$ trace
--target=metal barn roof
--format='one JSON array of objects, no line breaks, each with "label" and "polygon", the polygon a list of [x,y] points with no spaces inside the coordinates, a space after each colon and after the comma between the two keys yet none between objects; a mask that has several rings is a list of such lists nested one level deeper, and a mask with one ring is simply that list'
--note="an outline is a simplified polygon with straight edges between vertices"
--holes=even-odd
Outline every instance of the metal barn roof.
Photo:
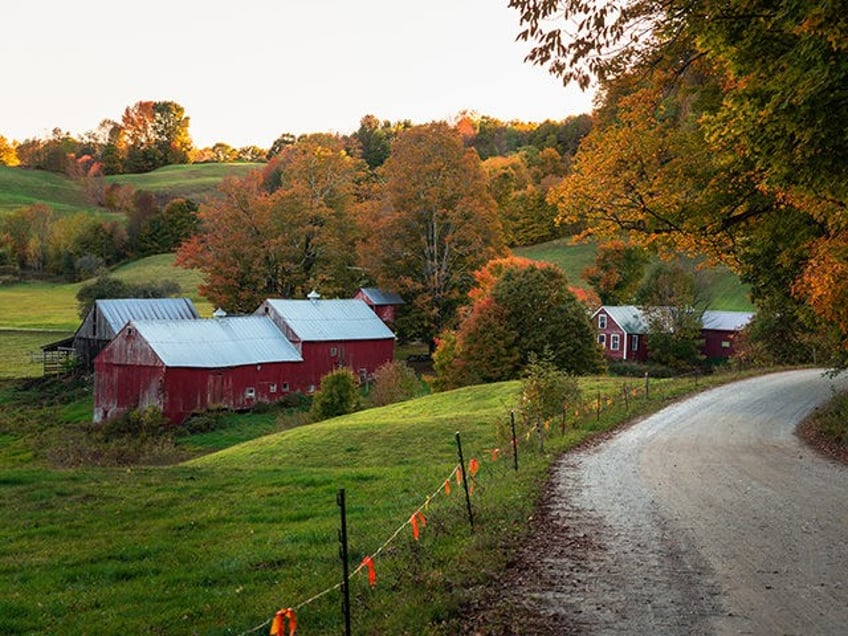
[{"label": "metal barn roof", "polygon": [[135,328],[140,336],[144,338],[166,366],[173,367],[208,368],[223,368],[254,364],[278,362],[301,362],[302,357],[271,320],[263,316],[241,316],[217,319],[175,320],[146,320],[132,321],[128,328]]},{"label": "metal barn roof", "polygon": [[613,306],[605,305],[598,310],[603,309],[626,333],[633,334],[644,334],[649,331],[648,322],[640,308],[632,305]]},{"label": "metal barn roof", "polygon": [[199,315],[191,300],[187,298],[155,298],[151,299],[101,299],[95,301],[96,309],[116,334],[129,320],[177,320],[198,319]]},{"label": "metal barn roof", "polygon": [[405,303],[401,296],[394,292],[385,291],[378,288],[368,287],[364,287],[359,290],[376,306],[391,305],[401,305]]},{"label": "metal barn roof", "polygon": [[369,340],[395,338],[393,333],[362,299],[317,299],[309,300],[287,299],[268,299],[256,312],[261,313],[267,307],[277,314],[302,341],[338,341]]},{"label": "metal barn roof", "polygon": [[702,325],[704,329],[720,331],[739,331],[745,327],[754,317],[754,313],[748,312],[707,310],[703,313],[702,320]]}]

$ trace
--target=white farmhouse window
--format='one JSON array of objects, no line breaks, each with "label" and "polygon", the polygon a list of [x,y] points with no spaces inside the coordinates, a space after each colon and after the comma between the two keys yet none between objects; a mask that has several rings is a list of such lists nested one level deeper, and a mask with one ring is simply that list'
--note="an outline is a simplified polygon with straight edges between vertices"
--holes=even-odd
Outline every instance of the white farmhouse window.
[{"label": "white farmhouse window", "polygon": [[255,398],[255,388],[253,387],[247,387],[245,393],[245,395],[247,399],[251,399]]},{"label": "white farmhouse window", "polygon": [[598,317],[598,328],[602,329],[606,329],[607,325],[607,316],[604,314],[600,314]]},{"label": "white farmhouse window", "polygon": [[613,351],[618,351],[620,347],[620,334],[611,334],[610,343],[610,349]]},{"label": "white farmhouse window", "polygon": [[598,334],[597,339],[597,341],[600,345],[605,347],[606,343],[606,335],[604,334]]}]

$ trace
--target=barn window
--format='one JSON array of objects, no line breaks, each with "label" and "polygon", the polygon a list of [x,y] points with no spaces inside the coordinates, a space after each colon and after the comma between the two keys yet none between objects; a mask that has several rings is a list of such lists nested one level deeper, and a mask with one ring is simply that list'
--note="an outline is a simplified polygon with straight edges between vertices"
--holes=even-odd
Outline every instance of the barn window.
[{"label": "barn window", "polygon": [[634,333],[631,337],[631,350],[634,351],[638,351],[639,345],[639,335]]},{"label": "barn window", "polygon": [[614,351],[618,351],[620,346],[620,334],[611,334],[610,343],[610,349]]},{"label": "barn window", "polygon": [[330,350],[330,357],[336,357],[338,354],[338,348],[336,347],[331,347]]},{"label": "barn window", "polygon": [[606,346],[606,335],[604,334],[598,334],[597,338],[597,342],[602,346]]},{"label": "barn window", "polygon": [[247,387],[245,391],[245,397],[248,399],[254,399],[255,397],[255,388],[253,387]]},{"label": "barn window", "polygon": [[721,343],[721,347],[727,349],[731,347],[731,342],[726,340],[722,340]]},{"label": "barn window", "polygon": [[269,393],[276,393],[277,391],[277,384],[272,383],[269,387]]},{"label": "barn window", "polygon": [[598,327],[601,329],[605,329],[607,326],[607,316],[604,314],[600,314],[598,317]]},{"label": "barn window", "polygon": [[286,382],[282,384],[282,391],[284,392],[288,392],[289,390],[289,384]]}]

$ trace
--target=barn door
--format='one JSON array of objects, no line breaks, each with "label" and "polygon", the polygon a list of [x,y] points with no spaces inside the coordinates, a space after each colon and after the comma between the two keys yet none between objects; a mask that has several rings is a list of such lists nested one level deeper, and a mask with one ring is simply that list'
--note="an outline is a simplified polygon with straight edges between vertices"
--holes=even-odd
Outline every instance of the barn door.
[{"label": "barn door", "polygon": [[208,383],[208,408],[215,408],[223,405],[223,373],[213,373],[209,376]]}]

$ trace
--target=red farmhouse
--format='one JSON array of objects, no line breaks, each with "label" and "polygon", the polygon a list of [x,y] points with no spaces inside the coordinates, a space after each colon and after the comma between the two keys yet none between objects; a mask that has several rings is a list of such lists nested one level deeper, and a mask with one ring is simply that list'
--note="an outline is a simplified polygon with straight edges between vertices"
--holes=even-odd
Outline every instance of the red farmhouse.
[{"label": "red farmhouse", "polygon": [[639,308],[628,305],[626,306],[602,306],[593,314],[592,319],[596,329],[598,344],[602,347],[607,358],[614,360],[628,360],[643,361],[647,359],[647,345],[645,335],[648,331],[648,324]]},{"label": "red farmhouse", "polygon": [[753,318],[753,313],[729,311],[721,311],[707,310],[702,317],[702,330],[701,334],[704,339],[702,353],[709,359],[716,359],[729,357],[736,354],[735,341],[738,334]]},{"label": "red farmhouse", "polygon": [[279,299],[268,299],[254,312],[259,315],[269,316],[291,342],[303,358],[302,382],[306,385],[308,390],[317,388],[322,377],[334,369],[346,366],[352,369],[363,381],[370,377],[379,366],[393,359],[395,338],[393,333],[368,306],[364,301],[357,299],[321,299],[314,291],[307,300]]},{"label": "red farmhouse", "polygon": [[390,327],[395,324],[397,308],[405,303],[401,297],[396,293],[392,292],[387,292],[377,288],[360,288],[354,296],[355,298],[363,300],[380,318],[385,323]]},{"label": "red farmhouse", "polygon": [[269,318],[257,316],[205,320],[146,320],[129,322],[95,360],[94,421],[98,422],[120,416],[134,408],[157,407],[172,424],[180,424],[191,414],[212,408],[247,409],[259,401],[274,402],[289,392],[307,388],[301,380],[303,363],[301,356]]}]

